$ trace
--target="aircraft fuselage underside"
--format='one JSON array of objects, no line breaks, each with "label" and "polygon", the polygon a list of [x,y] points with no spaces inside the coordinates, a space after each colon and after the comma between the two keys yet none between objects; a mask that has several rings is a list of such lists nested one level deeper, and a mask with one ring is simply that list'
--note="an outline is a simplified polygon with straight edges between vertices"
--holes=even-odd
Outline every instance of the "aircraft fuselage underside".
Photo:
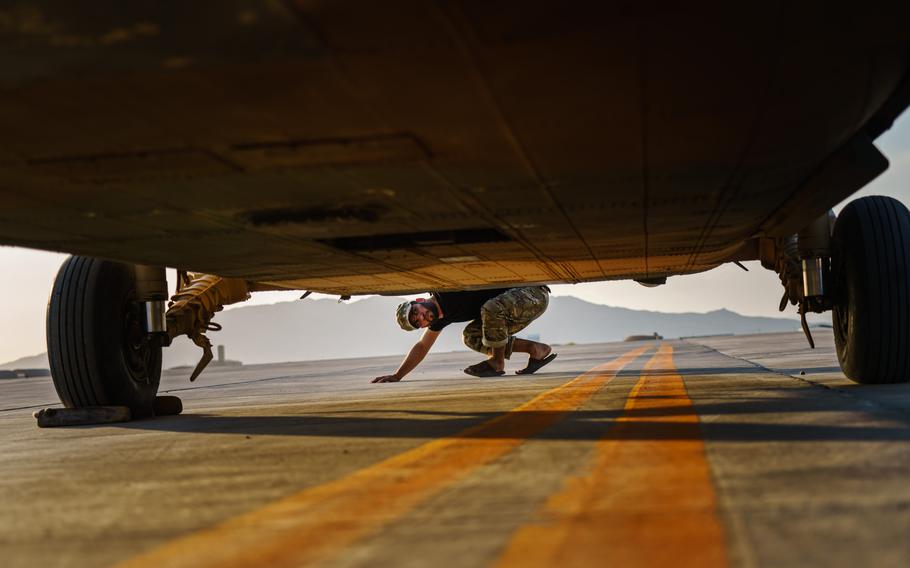
[{"label": "aircraft fuselage underside", "polygon": [[840,12],[824,3],[774,6],[762,3],[644,12],[630,5],[590,6],[509,2],[412,3],[204,1],[155,8],[98,1],[96,11],[48,0],[2,13],[5,54],[0,77],[0,243],[234,277],[273,286],[342,294],[411,292],[537,282],[572,282],[627,278],[646,279],[703,271],[730,260],[758,258],[754,238],[792,235],[882,171],[888,164],[871,144],[909,102],[910,41],[891,5]]}]

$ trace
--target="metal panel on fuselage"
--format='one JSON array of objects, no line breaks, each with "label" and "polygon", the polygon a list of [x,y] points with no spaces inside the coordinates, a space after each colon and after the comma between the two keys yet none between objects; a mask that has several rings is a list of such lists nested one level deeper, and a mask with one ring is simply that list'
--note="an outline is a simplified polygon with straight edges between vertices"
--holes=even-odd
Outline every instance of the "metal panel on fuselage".
[{"label": "metal panel on fuselage", "polygon": [[[864,8],[860,14],[798,7],[783,14],[763,3],[659,11],[623,7],[520,3],[339,3],[282,5],[240,0],[153,8],[109,6],[100,20],[90,20],[58,1],[36,2],[38,16],[9,12],[6,33],[19,59],[0,73],[0,127],[10,134],[0,142],[0,242],[181,268],[336,293],[398,292],[536,282],[568,282],[692,273],[721,263],[792,195],[821,162],[858,133],[908,73],[910,46],[892,11]],[[404,248],[344,250],[332,245],[341,237],[493,229],[506,239],[411,244]]]}]

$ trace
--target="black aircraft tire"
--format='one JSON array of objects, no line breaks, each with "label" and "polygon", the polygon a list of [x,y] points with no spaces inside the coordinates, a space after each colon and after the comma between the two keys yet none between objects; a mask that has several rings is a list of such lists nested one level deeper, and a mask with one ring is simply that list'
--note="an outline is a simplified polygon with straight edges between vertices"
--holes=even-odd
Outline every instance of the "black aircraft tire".
[{"label": "black aircraft tire", "polygon": [[145,335],[143,304],[135,300],[135,273],[130,265],[93,258],[74,256],[65,261],[58,272],[48,304],[47,319],[48,356],[54,385],[63,404],[69,408],[105,405],[129,406],[133,417],[152,415],[161,372],[162,346]]},{"label": "black aircraft tire", "polygon": [[848,204],[837,218],[833,234],[832,267],[834,301],[833,324],[837,354],[842,370],[848,378],[858,383],[875,384],[907,382],[910,378],[910,212],[901,202],[889,197],[873,196],[858,199]]}]

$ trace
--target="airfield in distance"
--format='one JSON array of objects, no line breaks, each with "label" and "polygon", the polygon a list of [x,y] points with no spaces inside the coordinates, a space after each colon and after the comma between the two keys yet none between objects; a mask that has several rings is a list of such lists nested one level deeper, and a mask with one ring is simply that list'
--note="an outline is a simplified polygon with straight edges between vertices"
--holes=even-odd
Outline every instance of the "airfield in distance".
[{"label": "airfield in distance", "polygon": [[502,378],[476,379],[460,372],[477,354],[435,354],[401,383],[372,385],[368,380],[396,366],[400,356],[212,369],[191,385],[182,371],[165,373],[160,391],[183,398],[184,415],[111,425],[39,430],[30,413],[58,403],[49,377],[0,380],[0,543],[4,566],[346,566],[379,565],[414,566],[674,565],[683,566],[897,566],[910,564],[910,385],[860,386],[847,381],[838,368],[830,330],[815,331],[819,349],[809,350],[801,333],[562,346],[556,361],[531,378],[512,375],[525,361],[513,360]]}]

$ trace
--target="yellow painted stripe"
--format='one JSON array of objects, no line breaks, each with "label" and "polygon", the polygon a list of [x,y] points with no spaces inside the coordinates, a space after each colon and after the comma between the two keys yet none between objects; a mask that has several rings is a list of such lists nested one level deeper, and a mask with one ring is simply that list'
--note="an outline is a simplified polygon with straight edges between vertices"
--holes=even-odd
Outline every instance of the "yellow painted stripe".
[{"label": "yellow painted stripe", "polygon": [[682,378],[675,370],[671,345],[663,344],[657,354],[648,362],[625,407],[624,414],[598,444],[590,470],[584,475],[570,478],[562,491],[552,496],[540,514],[541,522],[524,526],[516,532],[497,562],[501,568],[568,566],[681,566],[714,567],[727,565],[724,534],[698,422]]},{"label": "yellow painted stripe", "polygon": [[626,365],[646,351],[649,347],[640,347],[540,395],[505,414],[455,435],[430,442],[334,481],[311,488],[211,528],[168,543],[157,549],[122,563],[123,567],[300,566],[314,563],[342,550],[348,544],[371,534],[405,514],[428,497],[480,466],[500,457],[579,407],[608,382]]}]

